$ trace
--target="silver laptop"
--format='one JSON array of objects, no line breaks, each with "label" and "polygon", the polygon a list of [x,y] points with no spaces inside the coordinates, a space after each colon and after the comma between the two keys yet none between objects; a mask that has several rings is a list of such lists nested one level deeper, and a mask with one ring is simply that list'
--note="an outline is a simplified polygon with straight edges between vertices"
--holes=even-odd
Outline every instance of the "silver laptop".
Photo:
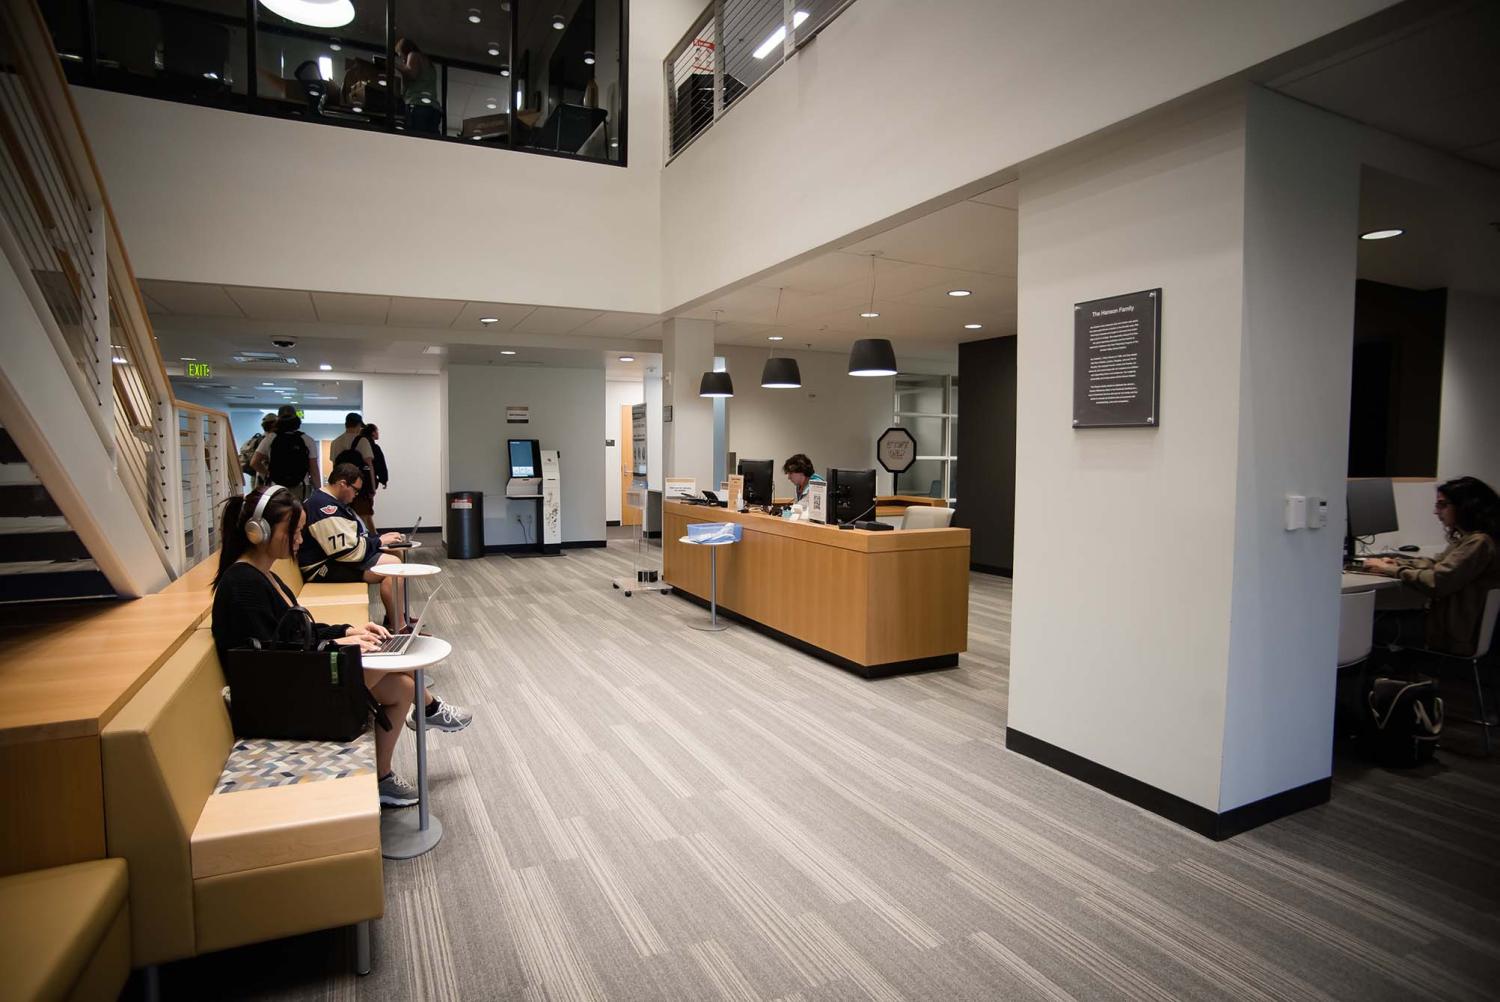
[{"label": "silver laptop", "polygon": [[389,544],[383,547],[385,549],[394,549],[409,548],[413,545],[415,533],[419,530],[423,518],[420,515],[415,524],[408,532],[403,534],[401,540],[395,543]]},{"label": "silver laptop", "polygon": [[406,654],[409,647],[419,636],[426,613],[431,607],[432,601],[447,582],[443,582],[429,594],[410,633],[394,634],[381,643],[376,649],[362,655],[363,660],[384,656],[398,656]]}]

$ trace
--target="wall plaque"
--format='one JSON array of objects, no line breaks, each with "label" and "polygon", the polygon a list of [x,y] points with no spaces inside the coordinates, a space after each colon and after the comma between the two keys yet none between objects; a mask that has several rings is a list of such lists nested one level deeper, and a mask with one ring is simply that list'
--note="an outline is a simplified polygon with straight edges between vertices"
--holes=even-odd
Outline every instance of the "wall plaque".
[{"label": "wall plaque", "polygon": [[1074,428],[1100,427],[1159,426],[1159,396],[1161,288],[1074,304]]}]

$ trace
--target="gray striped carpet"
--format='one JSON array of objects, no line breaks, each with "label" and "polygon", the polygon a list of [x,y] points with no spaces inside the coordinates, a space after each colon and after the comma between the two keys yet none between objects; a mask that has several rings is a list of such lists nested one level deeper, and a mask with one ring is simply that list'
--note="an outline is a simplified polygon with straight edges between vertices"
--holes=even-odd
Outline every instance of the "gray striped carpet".
[{"label": "gray striped carpet", "polygon": [[[1475,758],[1476,732],[1456,727],[1437,765],[1406,775],[1341,762],[1332,803],[1217,845],[1004,750],[1010,582],[976,574],[971,585],[971,648],[958,670],[867,683],[738,626],[715,636],[685,626],[706,612],[678,598],[613,591],[610,578],[630,574],[632,547],[615,543],[550,559],[450,562],[433,632],[455,639],[456,656],[434,674],[434,688],[476,712],[471,729],[431,739],[432,800],[447,837],[425,858],[386,864],[387,916],[376,925],[373,975],[348,975],[347,938],[334,931],[198,959],[163,970],[164,994],[181,998],[635,1000],[1071,999],[1496,998],[1500,966],[1500,766]],[[410,741],[398,765],[414,779]]]}]

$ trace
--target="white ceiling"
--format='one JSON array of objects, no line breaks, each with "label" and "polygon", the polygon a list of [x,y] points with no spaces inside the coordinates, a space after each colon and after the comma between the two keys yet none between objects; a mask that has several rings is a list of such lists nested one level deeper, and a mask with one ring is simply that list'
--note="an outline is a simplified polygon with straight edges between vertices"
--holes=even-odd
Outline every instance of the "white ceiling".
[{"label": "white ceiling", "polygon": [[1427,186],[1368,167],[1361,175],[1360,232],[1399,227],[1405,231],[1400,237],[1377,241],[1359,241],[1358,277],[1416,289],[1451,288],[1500,297],[1500,206],[1479,206],[1450,191]]},{"label": "white ceiling", "polygon": [[171,377],[174,386],[218,399],[225,408],[254,408],[273,411],[285,402],[313,409],[358,410],[362,404],[362,382],[357,379],[340,379],[334,380],[277,378],[276,374],[260,372],[235,372],[225,374],[216,369],[212,377],[205,379],[192,379],[177,375]]},{"label": "white ceiling", "polygon": [[1492,0],[1453,4],[1443,10],[1362,45],[1266,82],[1272,89],[1402,137],[1493,167],[1500,167],[1500,29],[1500,4]]}]

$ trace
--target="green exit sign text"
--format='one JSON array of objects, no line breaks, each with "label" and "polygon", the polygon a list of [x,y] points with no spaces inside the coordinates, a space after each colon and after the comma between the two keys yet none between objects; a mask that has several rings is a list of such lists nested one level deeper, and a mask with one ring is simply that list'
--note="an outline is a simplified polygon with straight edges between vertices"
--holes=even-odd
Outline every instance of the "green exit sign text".
[{"label": "green exit sign text", "polygon": [[186,371],[189,378],[210,378],[212,374],[210,363],[194,362],[189,362]]}]

